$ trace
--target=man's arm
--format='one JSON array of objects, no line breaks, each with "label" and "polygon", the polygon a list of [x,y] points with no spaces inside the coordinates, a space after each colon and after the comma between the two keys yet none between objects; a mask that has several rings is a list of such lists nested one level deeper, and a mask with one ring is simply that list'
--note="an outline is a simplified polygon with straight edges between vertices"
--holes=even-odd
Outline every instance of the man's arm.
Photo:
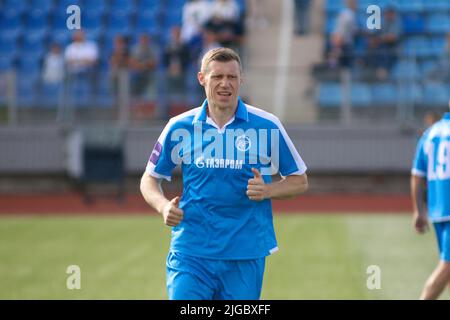
[{"label": "man's arm", "polygon": [[428,228],[427,213],[424,207],[423,198],[424,187],[425,179],[422,177],[416,175],[412,175],[410,180],[411,190],[412,203],[413,207],[413,223],[415,228],[418,233],[424,233]]},{"label": "man's arm", "polygon": [[261,175],[257,169],[252,168],[252,172],[254,173],[254,178],[248,180],[247,195],[251,200],[260,201],[267,199],[285,199],[292,198],[304,192],[308,189],[308,182],[306,173],[299,175],[291,175],[284,178],[279,181],[273,183],[267,184],[263,180]]},{"label": "man's arm", "polygon": [[159,213],[163,216],[164,221],[166,225],[171,226],[175,226],[179,224],[183,218],[183,210],[178,208],[180,197],[178,196],[172,199],[173,200],[168,200],[164,195],[161,186],[161,179],[157,179],[146,172],[143,173],[140,184],[140,189],[145,201]]}]

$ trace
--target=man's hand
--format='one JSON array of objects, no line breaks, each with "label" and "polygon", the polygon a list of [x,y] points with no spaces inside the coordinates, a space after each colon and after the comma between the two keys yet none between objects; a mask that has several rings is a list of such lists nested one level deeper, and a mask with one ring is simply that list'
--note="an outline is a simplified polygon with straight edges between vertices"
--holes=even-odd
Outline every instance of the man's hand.
[{"label": "man's hand", "polygon": [[260,173],[257,169],[253,168],[251,169],[254,175],[254,178],[248,180],[247,190],[246,193],[249,198],[250,199],[256,201],[261,201],[270,197],[269,185],[265,184],[263,179]]},{"label": "man's hand", "polygon": [[184,213],[183,210],[182,210],[178,208],[180,199],[179,195],[170,201],[163,207],[162,211],[162,215],[164,219],[165,224],[172,227],[176,226],[180,223],[183,218]]},{"label": "man's hand", "polygon": [[422,234],[426,232],[429,228],[428,221],[426,217],[417,213],[415,213],[413,217],[413,224],[414,226],[416,231],[420,234]]}]

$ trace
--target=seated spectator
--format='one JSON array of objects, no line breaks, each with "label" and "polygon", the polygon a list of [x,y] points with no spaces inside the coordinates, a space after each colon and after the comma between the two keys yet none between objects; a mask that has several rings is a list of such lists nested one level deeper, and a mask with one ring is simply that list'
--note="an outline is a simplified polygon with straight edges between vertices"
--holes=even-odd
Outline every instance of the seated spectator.
[{"label": "seated spectator", "polygon": [[119,82],[119,76],[121,71],[128,69],[129,65],[129,51],[127,42],[125,38],[121,35],[116,35],[114,39],[113,51],[109,60],[110,68],[110,77],[114,95],[117,101],[118,96]]},{"label": "seated spectator", "polygon": [[384,18],[380,32],[375,34],[373,41],[373,47],[377,52],[376,56],[378,61],[373,65],[377,79],[384,80],[388,77],[388,74],[392,67],[396,62],[398,58],[398,47],[401,39],[402,29],[402,25],[394,8],[392,7],[387,7],[384,12]]},{"label": "seated spectator", "polygon": [[353,62],[353,54],[355,38],[358,30],[356,15],[357,7],[357,0],[347,0],[346,4],[347,6],[339,13],[335,27],[331,37],[331,49],[329,53],[329,64],[332,66],[338,66],[348,68],[352,66]]},{"label": "seated spectator", "polygon": [[156,50],[151,44],[151,37],[147,34],[141,34],[139,37],[138,43],[132,48],[129,63],[132,74],[131,90],[133,95],[141,95],[147,93],[146,90],[150,88],[150,84],[154,83],[155,77],[155,71],[158,63]]},{"label": "seated spectator", "polygon": [[64,69],[64,57],[61,48],[56,42],[51,45],[50,51],[44,58],[43,70],[42,79],[44,84],[53,85],[59,85],[63,82],[65,70]]}]

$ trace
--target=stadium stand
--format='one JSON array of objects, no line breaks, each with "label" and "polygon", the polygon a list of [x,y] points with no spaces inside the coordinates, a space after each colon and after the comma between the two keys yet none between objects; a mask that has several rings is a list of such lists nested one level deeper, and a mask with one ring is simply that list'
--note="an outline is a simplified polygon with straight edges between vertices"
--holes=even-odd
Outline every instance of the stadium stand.
[{"label": "stadium stand", "polygon": [[[121,34],[128,38],[129,49],[136,43],[139,34],[146,33],[150,36],[160,55],[170,36],[170,29],[174,26],[182,26],[182,10],[187,0],[25,0],[21,1],[7,0],[0,0],[0,72],[11,70],[17,71],[17,107],[47,107],[57,103],[55,88],[46,88],[40,84],[44,57],[54,43],[61,45],[63,53],[65,47],[71,42],[74,31],[68,29],[66,22],[70,14],[66,9],[71,5],[78,5],[81,10],[81,27],[84,31],[88,40],[94,41],[99,49],[99,59],[97,67],[97,77],[99,84],[94,101],[90,107],[114,107],[113,93],[109,83],[109,60],[112,52],[114,36]],[[242,20],[246,10],[246,0],[237,0],[240,10]],[[164,66],[159,58],[158,70],[160,75],[164,73]],[[192,63],[198,63],[194,58]]]},{"label": "stadium stand", "polygon": [[[412,103],[421,109],[434,108],[445,108],[450,98],[450,79],[442,68],[442,59],[449,59],[450,43],[450,2],[445,0],[434,1],[416,0],[400,0],[396,1],[380,0],[358,0],[357,19],[360,31],[365,29],[365,32],[357,35],[353,52],[356,63],[350,70],[354,89],[351,95],[351,100],[355,107],[362,107],[379,108],[385,106],[394,106],[398,103]],[[382,11],[388,7],[394,8],[401,20],[402,30],[397,55],[397,60],[390,70],[386,78],[379,79],[374,75],[366,77],[365,66],[363,62],[369,53],[367,28],[365,26],[368,15],[366,11],[367,6],[372,4],[379,5]],[[314,74],[319,84],[316,91],[316,101],[320,109],[338,108],[341,104],[342,91],[337,75],[334,80],[324,76],[322,74]],[[325,45],[324,60],[326,61],[330,48],[330,38],[335,27],[338,14],[345,6],[345,0],[326,0],[324,7],[324,13],[325,21],[323,27]],[[406,88],[414,89],[408,94],[403,94]]]}]

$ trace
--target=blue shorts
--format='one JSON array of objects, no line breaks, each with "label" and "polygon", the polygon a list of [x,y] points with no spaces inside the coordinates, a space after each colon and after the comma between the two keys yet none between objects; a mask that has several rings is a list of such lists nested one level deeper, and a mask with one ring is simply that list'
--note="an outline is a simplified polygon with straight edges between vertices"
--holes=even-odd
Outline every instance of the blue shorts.
[{"label": "blue shorts", "polygon": [[438,244],[440,255],[440,259],[447,262],[450,262],[450,221],[447,221],[443,222],[437,222],[433,224],[435,229]]},{"label": "blue shorts", "polygon": [[176,252],[169,252],[166,262],[167,274],[167,289],[169,300],[258,300],[260,296],[265,265],[265,258],[246,260],[220,260],[200,258],[191,256]]}]

